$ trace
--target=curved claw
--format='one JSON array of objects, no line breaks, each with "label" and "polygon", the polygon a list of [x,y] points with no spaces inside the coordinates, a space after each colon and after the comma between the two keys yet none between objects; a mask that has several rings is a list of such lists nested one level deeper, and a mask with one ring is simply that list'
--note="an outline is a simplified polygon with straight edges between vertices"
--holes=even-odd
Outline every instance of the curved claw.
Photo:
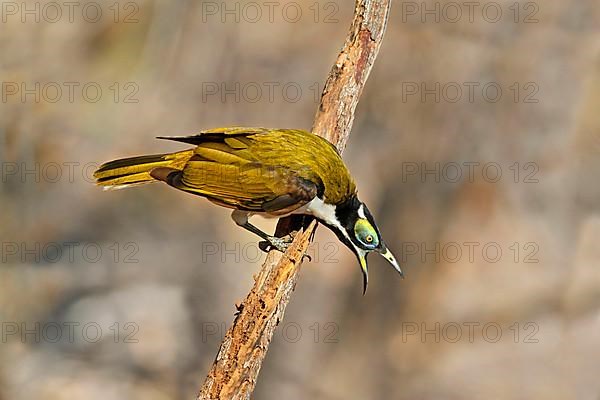
[{"label": "curved claw", "polygon": [[259,241],[258,244],[259,249],[266,253],[268,253],[270,250],[271,243],[269,241],[263,240],[265,241]]}]

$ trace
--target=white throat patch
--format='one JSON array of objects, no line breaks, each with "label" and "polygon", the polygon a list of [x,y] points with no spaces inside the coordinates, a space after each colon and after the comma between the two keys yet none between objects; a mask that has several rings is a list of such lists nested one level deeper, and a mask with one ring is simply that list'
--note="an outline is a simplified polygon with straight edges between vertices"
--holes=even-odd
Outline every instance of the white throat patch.
[{"label": "white throat patch", "polygon": [[[293,214],[306,214],[311,215],[323,221],[328,225],[336,227],[351,244],[358,253],[363,255],[367,253],[355,245],[345,228],[341,224],[337,217],[335,212],[336,208],[335,205],[327,204],[317,197],[316,197],[304,206],[296,210]],[[362,203],[358,211],[359,216],[366,219],[364,212],[364,207]]]},{"label": "white throat patch", "polygon": [[331,225],[342,227],[337,219],[335,212],[335,205],[328,204],[316,196],[315,198],[308,203],[303,207],[305,209],[300,212],[314,216],[322,220]]},{"label": "white throat patch", "polygon": [[336,207],[333,205],[325,203],[322,199],[316,197],[304,206],[295,211],[294,213],[311,215],[323,221],[327,224],[335,227],[342,232],[345,237],[350,240],[348,234],[341,224],[337,218],[335,213]]}]

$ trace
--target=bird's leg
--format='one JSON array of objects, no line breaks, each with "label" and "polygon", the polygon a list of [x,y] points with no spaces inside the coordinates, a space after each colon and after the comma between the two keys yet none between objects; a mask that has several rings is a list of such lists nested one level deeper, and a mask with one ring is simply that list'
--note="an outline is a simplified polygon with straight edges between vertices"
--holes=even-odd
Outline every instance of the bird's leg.
[{"label": "bird's leg", "polygon": [[259,243],[259,248],[267,253],[270,247],[274,248],[282,252],[286,251],[293,239],[293,237],[289,235],[280,238],[267,234],[248,222],[248,213],[238,210],[234,210],[232,214],[232,218],[236,223],[239,226],[261,237],[264,241]]},{"label": "bird's leg", "polygon": [[250,223],[247,223],[239,226],[255,234],[264,239],[264,241],[259,242],[259,248],[267,253],[270,249],[270,247],[277,249],[281,252],[285,252],[291,243],[293,239],[289,234],[281,238],[269,235],[259,229]]}]

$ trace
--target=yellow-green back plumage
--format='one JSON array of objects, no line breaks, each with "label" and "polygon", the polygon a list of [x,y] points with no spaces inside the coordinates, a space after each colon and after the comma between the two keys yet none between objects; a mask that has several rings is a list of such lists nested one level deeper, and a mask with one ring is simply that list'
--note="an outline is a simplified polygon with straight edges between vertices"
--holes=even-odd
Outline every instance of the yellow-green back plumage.
[{"label": "yellow-green back plumage", "polygon": [[162,174],[155,172],[162,167],[165,181],[171,172],[175,172],[168,182],[179,189],[203,196],[221,205],[253,211],[263,211],[275,213],[285,213],[304,204],[317,195],[329,204],[337,204],[352,196],[357,190],[347,169],[333,145],[321,137],[302,130],[235,127],[206,130],[195,136],[171,138],[164,138],[196,145],[194,149],[165,155],[140,157],[114,161],[102,166],[95,175],[100,185],[107,186],[149,182]]}]

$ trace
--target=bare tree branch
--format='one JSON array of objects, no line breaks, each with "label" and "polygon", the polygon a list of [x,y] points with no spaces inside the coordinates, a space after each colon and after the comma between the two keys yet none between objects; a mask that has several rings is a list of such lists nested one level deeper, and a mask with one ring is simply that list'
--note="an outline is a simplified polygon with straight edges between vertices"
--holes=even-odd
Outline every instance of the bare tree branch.
[{"label": "bare tree branch", "polygon": [[[249,399],[254,389],[259,371],[277,325],[281,321],[298,277],[299,269],[313,233],[316,228],[316,221],[302,224],[286,254],[271,250],[255,281],[254,286],[244,301],[238,308],[239,312],[226,334],[212,367],[198,395],[198,399]],[[356,106],[380,47],[384,34],[392,0],[356,0],[354,18],[344,46],[330,72],[322,96],[320,105],[315,117],[313,132],[327,139],[341,151],[345,148],[352,126]],[[286,234],[298,226],[297,219],[285,218],[278,224],[277,235]]]},{"label": "bare tree branch", "polygon": [[332,143],[336,145],[339,150],[343,151],[350,133],[354,119],[354,112],[367,79],[379,50],[385,31],[392,0],[367,1],[356,0],[354,18],[344,46],[331,70],[326,82],[320,103],[313,126],[313,132],[327,139]]}]

